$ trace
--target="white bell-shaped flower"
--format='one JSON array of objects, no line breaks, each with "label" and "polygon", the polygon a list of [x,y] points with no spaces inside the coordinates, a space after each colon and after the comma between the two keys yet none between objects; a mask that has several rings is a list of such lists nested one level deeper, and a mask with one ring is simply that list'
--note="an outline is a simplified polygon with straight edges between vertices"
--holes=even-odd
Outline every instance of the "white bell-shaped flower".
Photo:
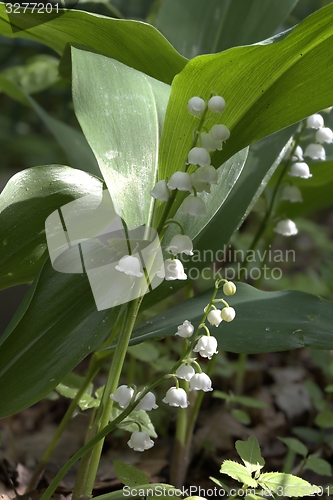
[{"label": "white bell-shaped flower", "polygon": [[309,157],[314,160],[318,159],[321,160],[326,160],[326,153],[324,147],[320,144],[309,144],[306,148],[303,155]]},{"label": "white bell-shaped flower", "polygon": [[296,162],[291,165],[291,168],[289,174],[290,176],[295,177],[305,178],[306,179],[312,177],[312,174],[310,173],[309,166],[304,162]]},{"label": "white bell-shaped flower", "polygon": [[190,174],[189,174],[185,172],[178,171],[173,174],[172,175],[167,185],[169,189],[173,190],[177,189],[180,191],[187,191],[191,192],[192,190],[192,182]]},{"label": "white bell-shaped flower", "polygon": [[194,352],[198,352],[201,356],[210,359],[215,354],[217,354],[217,341],[215,337],[211,336],[202,336],[198,341],[194,349],[193,350]]},{"label": "white bell-shaped flower", "polygon": [[187,106],[188,111],[191,115],[199,117],[206,109],[206,104],[204,100],[201,98],[196,96],[189,99]]},{"label": "white bell-shaped flower", "polygon": [[187,394],[184,389],[180,388],[172,387],[167,391],[165,398],[162,401],[167,404],[168,404],[173,407],[177,407],[186,408],[189,406],[189,402],[187,398]]},{"label": "white bell-shaped flower", "polygon": [[171,240],[166,250],[167,251],[172,254],[175,255],[179,254],[184,253],[191,256],[193,255],[193,244],[190,238],[186,235],[182,235],[176,234]]},{"label": "white bell-shaped flower", "polygon": [[193,177],[196,181],[204,183],[213,184],[217,184],[218,178],[217,170],[212,166],[207,166],[205,167],[200,167],[194,172]]},{"label": "white bell-shaped flower", "polygon": [[188,158],[188,164],[193,165],[205,166],[209,166],[211,164],[211,160],[210,156],[208,152],[205,148],[201,147],[194,147],[189,151]]},{"label": "white bell-shaped flower", "polygon": [[209,152],[215,151],[218,149],[219,151],[222,147],[222,146],[221,142],[215,141],[214,140],[210,134],[203,131],[200,135],[201,147],[205,149]]},{"label": "white bell-shaped flower", "polygon": [[157,272],[157,276],[164,279],[168,281],[177,280],[186,280],[187,276],[184,271],[183,263],[178,259],[166,259],[161,269]]},{"label": "white bell-shaped flower", "polygon": [[224,99],[220,96],[214,96],[210,98],[208,102],[208,108],[213,112],[219,114],[221,114],[224,110],[226,106],[226,103]]},{"label": "white bell-shaped flower", "polygon": [[206,207],[204,202],[201,198],[193,196],[188,196],[183,202],[178,212],[184,215],[199,216],[205,216],[206,214]]},{"label": "white bell-shaped flower", "polygon": [[196,177],[194,172],[193,174],[191,174],[193,189],[194,187],[196,191],[200,193],[201,192],[205,192],[210,193],[211,189],[211,185],[209,184],[210,183],[197,181]]},{"label": "white bell-shaped flower", "polygon": [[216,309],[216,310],[214,309],[208,312],[207,318],[208,322],[212,325],[218,327],[221,322],[222,322],[221,311]]},{"label": "white bell-shaped flower", "polygon": [[175,374],[178,378],[183,379],[189,382],[195,373],[195,372],[194,368],[190,365],[183,364],[179,366],[175,373]]},{"label": "white bell-shaped flower", "polygon": [[333,132],[330,128],[326,127],[324,127],[317,130],[315,136],[316,141],[321,144],[326,143],[332,143],[333,141]]},{"label": "white bell-shaped flower", "polygon": [[194,331],[194,327],[191,323],[190,321],[186,320],[182,323],[184,324],[178,326],[178,330],[175,335],[181,336],[183,338],[187,338],[191,337]]},{"label": "white bell-shaped flower", "polygon": [[141,431],[137,430],[132,433],[130,440],[127,443],[129,447],[136,451],[142,452],[151,448],[154,446],[154,442],[151,439],[146,431]]},{"label": "white bell-shaped flower", "polygon": [[[148,392],[142,399],[134,409],[136,411],[140,410],[151,411],[152,409],[156,409],[159,407],[156,403],[156,398],[155,396],[152,392]],[[137,400],[140,396],[142,392],[142,391],[137,394],[136,399]]]},{"label": "white bell-shaped flower", "polygon": [[288,201],[292,203],[301,202],[303,201],[300,189],[296,186],[285,186],[283,189],[281,196],[281,200],[286,201]]},{"label": "white bell-shaped flower", "polygon": [[124,272],[126,275],[140,277],[138,278],[143,277],[143,273],[141,271],[141,266],[140,261],[137,257],[130,255],[126,255],[119,260],[118,265],[114,266],[117,271]]},{"label": "white bell-shaped flower", "polygon": [[189,385],[189,389],[190,391],[195,390],[201,390],[205,392],[208,392],[213,390],[212,386],[212,382],[210,378],[207,374],[203,373],[196,373],[191,379]]},{"label": "white bell-shaped flower", "polygon": [[235,310],[231,307],[230,306],[228,307],[224,307],[221,311],[221,316],[224,321],[229,322],[230,322],[235,318],[236,314]]},{"label": "white bell-shaped flower", "polygon": [[157,182],[152,190],[150,191],[150,195],[154,198],[164,202],[168,200],[170,196],[170,192],[167,186],[166,180],[162,180]]},{"label": "white bell-shaped flower", "polygon": [[110,395],[110,397],[113,401],[117,402],[122,409],[127,408],[130,403],[134,393],[134,389],[133,388],[126,385],[121,385],[116,389],[115,393]]},{"label": "white bell-shaped flower", "polygon": [[318,129],[324,126],[324,120],[322,116],[320,114],[316,113],[308,117],[306,121],[306,126],[307,128]]},{"label": "white bell-shaped flower", "polygon": [[302,150],[301,146],[297,146],[293,154],[293,160],[296,161],[302,161],[303,159],[303,148]]},{"label": "white bell-shaped flower", "polygon": [[275,232],[284,236],[292,236],[297,234],[298,230],[295,224],[292,220],[288,219],[284,220],[280,220],[277,225],[274,229]]},{"label": "white bell-shaped flower", "polygon": [[235,294],[236,292],[236,286],[233,282],[229,281],[227,281],[223,286],[223,293],[227,296],[231,296]]},{"label": "white bell-shaped flower", "polygon": [[210,132],[209,132],[214,141],[223,142],[225,142],[230,136],[230,132],[228,128],[225,125],[221,124],[216,124],[211,128]]}]

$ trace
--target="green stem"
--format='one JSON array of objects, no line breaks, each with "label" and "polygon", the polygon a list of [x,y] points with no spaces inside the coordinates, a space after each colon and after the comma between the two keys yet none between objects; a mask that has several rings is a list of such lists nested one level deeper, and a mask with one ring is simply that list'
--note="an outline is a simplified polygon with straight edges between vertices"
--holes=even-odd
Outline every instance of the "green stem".
[{"label": "green stem", "polygon": [[237,370],[235,384],[235,394],[238,395],[242,394],[243,390],[244,382],[244,378],[246,370],[246,364],[248,356],[249,355],[245,353],[241,353],[238,358]]},{"label": "green stem", "polygon": [[[110,418],[113,402],[110,398],[110,395],[115,392],[118,386],[121,373],[128,346],[138,311],[141,302],[141,298],[128,304],[127,312],[125,313],[123,325],[119,336],[111,366],[96,417],[93,434],[98,434],[103,428],[107,427]],[[77,479],[73,493],[73,500],[76,500],[82,496],[90,496],[93,489],[102,450],[104,442],[104,438],[99,441],[91,452],[80,465]]]}]

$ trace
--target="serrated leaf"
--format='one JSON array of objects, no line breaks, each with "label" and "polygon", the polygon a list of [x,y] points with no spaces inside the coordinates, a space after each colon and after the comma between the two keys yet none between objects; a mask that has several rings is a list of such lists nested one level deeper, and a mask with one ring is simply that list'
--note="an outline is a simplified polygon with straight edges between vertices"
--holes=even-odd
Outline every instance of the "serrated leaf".
[{"label": "serrated leaf", "polygon": [[228,475],[234,479],[245,485],[252,487],[257,487],[258,484],[256,480],[252,478],[250,473],[247,468],[240,464],[231,460],[227,460],[223,462],[221,467],[220,472]]},{"label": "serrated leaf", "polygon": [[130,487],[134,487],[142,485],[146,485],[150,483],[149,479],[145,473],[133,466],[125,463],[118,460],[114,460],[113,462],[115,469],[116,474],[119,480],[125,485]]},{"label": "serrated leaf", "polygon": [[225,490],[229,495],[230,492],[230,488],[224,483],[218,479],[211,476],[208,478],[221,488]]},{"label": "serrated leaf", "polygon": [[288,474],[276,472],[269,473],[265,473],[261,475],[259,483],[263,488],[285,497],[300,497],[320,493],[320,489],[318,486],[312,485],[303,479],[299,478],[299,477]]},{"label": "serrated leaf", "polygon": [[265,461],[261,455],[260,447],[258,441],[254,436],[250,436],[247,441],[238,440],[235,444],[236,449],[240,457],[244,463],[247,469],[250,473],[258,471],[265,465]]},{"label": "serrated leaf", "polygon": [[117,214],[123,218],[129,227],[139,226],[145,224],[149,226],[153,214],[154,200],[149,193],[156,183],[159,137],[170,92],[169,86],[107,57],[72,48],[73,77],[73,96],[75,111],[84,133],[95,155],[113,201]]},{"label": "serrated leaf", "polygon": [[295,438],[286,438],[278,437],[278,439],[284,443],[289,449],[302,456],[305,457],[307,456],[308,452],[307,448],[302,442]]},{"label": "serrated leaf", "polygon": [[[130,413],[130,415],[124,419],[121,423],[120,428],[125,429],[130,432],[134,432],[134,431],[138,430],[138,425],[132,421],[136,421],[141,424],[142,430],[147,432],[149,436],[153,438],[158,438],[153,424],[151,421],[150,417],[146,411],[142,410],[137,411],[135,410]],[[121,414],[123,410],[113,407],[112,409],[111,416],[112,416],[111,420],[113,420]]]},{"label": "serrated leaf", "polygon": [[310,455],[307,459],[304,466],[304,469],[309,469],[320,475],[322,475],[332,477],[332,468],[331,466],[326,460]]}]

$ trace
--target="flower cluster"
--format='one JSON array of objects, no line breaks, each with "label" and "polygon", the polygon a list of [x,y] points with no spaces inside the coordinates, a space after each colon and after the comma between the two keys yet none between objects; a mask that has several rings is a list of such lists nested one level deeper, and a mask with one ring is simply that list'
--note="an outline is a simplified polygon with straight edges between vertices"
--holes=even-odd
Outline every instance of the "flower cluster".
[{"label": "flower cluster", "polygon": [[[326,152],[323,146],[324,143],[333,143],[333,131],[324,125],[324,119],[321,114],[317,113],[308,117],[303,127],[307,129],[315,130],[314,141],[306,146],[304,153],[301,145],[296,145],[292,140],[284,158],[292,161],[289,173],[289,177],[308,179],[312,177],[309,166],[304,160],[304,156],[314,160],[326,160]],[[303,202],[301,191],[297,186],[287,185],[282,189],[281,200],[293,203]],[[279,221],[273,231],[284,236],[292,236],[297,234],[298,230],[295,223],[289,219],[285,219]],[[322,112],[330,112],[332,108],[327,108]]]},{"label": "flower cluster", "polygon": [[[230,137],[230,130],[223,124],[215,124],[208,130],[196,130],[194,143],[192,148],[189,152],[185,165],[185,170],[173,173],[169,180],[162,180],[158,181],[150,192],[151,196],[163,202],[168,201],[172,192],[181,191],[191,193],[183,202],[180,208],[180,214],[196,216],[206,216],[206,208],[203,199],[197,196],[197,193],[205,192],[210,193],[211,186],[217,184],[218,177],[216,169],[211,164],[211,158],[210,153],[217,150],[221,150],[225,141]],[[226,106],[225,100],[220,96],[212,96],[207,103],[200,97],[193,97],[188,101],[187,108],[189,113],[196,117],[204,117],[209,109],[212,113],[221,114]],[[189,173],[189,167],[195,172]]]},{"label": "flower cluster", "polygon": [[[180,365],[172,376],[176,377],[176,385],[170,388],[167,392],[165,397],[162,401],[174,407],[188,408],[189,402],[185,389],[179,387],[178,379],[182,379],[189,383],[188,388],[189,391],[196,391],[201,390],[205,392],[213,391],[212,382],[208,375],[202,372],[200,365],[195,359],[187,356]],[[211,359],[217,352],[217,339],[213,336],[211,336],[208,328],[204,322],[199,325],[199,329],[205,329],[206,334],[199,337],[197,341],[195,336],[193,341],[190,340],[194,333],[194,327],[189,320],[185,320],[183,324],[179,325],[175,334],[187,340],[194,353],[198,353],[203,358]],[[210,324],[217,327],[223,321],[230,322],[235,318],[236,312],[224,299],[214,299],[204,310],[204,320],[207,319]],[[224,280],[223,291],[227,296],[233,295],[236,291],[236,285],[232,282]],[[221,309],[217,309],[213,303],[223,303],[225,307]],[[195,372],[194,366],[199,370]]]}]

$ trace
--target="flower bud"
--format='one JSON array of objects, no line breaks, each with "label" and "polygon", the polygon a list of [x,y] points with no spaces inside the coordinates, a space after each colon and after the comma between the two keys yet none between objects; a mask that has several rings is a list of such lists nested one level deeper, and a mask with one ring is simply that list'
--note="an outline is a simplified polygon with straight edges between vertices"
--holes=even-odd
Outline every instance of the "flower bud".
[{"label": "flower bud", "polygon": [[325,127],[318,129],[315,135],[315,138],[318,143],[332,143],[333,141],[333,132],[330,128],[326,127]]},{"label": "flower bud", "polygon": [[212,386],[212,382],[209,376],[204,373],[196,373],[191,379],[189,385],[189,391],[196,390],[201,390],[205,392],[211,391],[213,390]]},{"label": "flower bud", "polygon": [[309,144],[306,148],[303,155],[309,157],[314,160],[318,159],[321,160],[326,160],[326,154],[325,150],[323,146],[319,144]]},{"label": "flower bud", "polygon": [[176,407],[187,408],[190,403],[188,402],[187,395],[184,389],[180,388],[172,387],[167,391],[165,398],[162,401],[167,404],[168,404],[173,407]]},{"label": "flower bud", "polygon": [[194,349],[193,350],[194,352],[198,352],[201,356],[210,359],[215,354],[217,354],[217,341],[215,337],[211,336],[202,336],[198,341]]},{"label": "flower bud", "polygon": [[226,103],[224,99],[220,96],[214,96],[210,98],[208,102],[208,108],[213,112],[219,114],[221,114],[224,110],[226,106]]},{"label": "flower bud", "polygon": [[154,446],[154,442],[151,439],[146,431],[141,431],[137,430],[132,433],[130,440],[127,443],[129,447],[136,451],[142,452],[151,448]]},{"label": "flower bud", "polygon": [[199,116],[204,112],[206,108],[206,104],[205,102],[202,98],[198,97],[192,97],[188,102],[187,107],[189,114],[193,115],[198,117]]},{"label": "flower bud", "polygon": [[212,325],[218,327],[219,325],[222,321],[221,314],[221,312],[222,311],[213,309],[208,313],[207,318],[208,322]]},{"label": "flower bud", "polygon": [[178,378],[183,379],[189,382],[195,373],[195,372],[194,368],[190,365],[187,365],[183,364],[176,370],[175,374]]},{"label": "flower bud", "polygon": [[295,163],[291,165],[291,168],[289,174],[290,176],[295,177],[305,178],[306,179],[312,177],[312,174],[310,173],[309,166],[304,162],[295,162]]},{"label": "flower bud", "polygon": [[218,178],[217,170],[212,166],[206,166],[204,167],[200,167],[194,172],[193,177],[196,181],[204,183],[213,184],[217,184]]},{"label": "flower bud", "polygon": [[139,277],[143,277],[143,273],[141,271],[141,265],[139,260],[136,256],[126,255],[119,260],[118,265],[115,266],[115,269],[120,272],[124,272],[126,275]]},{"label": "flower bud", "polygon": [[182,325],[178,326],[178,330],[175,335],[178,335],[184,338],[187,338],[191,337],[194,331],[194,327],[189,320],[185,320]]},{"label": "flower bud", "polygon": [[224,282],[223,289],[223,293],[227,296],[231,296],[235,294],[236,292],[236,286],[233,282],[229,281],[225,283]]},{"label": "flower bud", "polygon": [[167,184],[165,180],[161,180],[156,183],[154,187],[150,192],[150,195],[154,198],[164,202],[169,200],[170,192],[167,186]]},{"label": "flower bud", "polygon": [[157,276],[164,279],[168,281],[177,280],[187,280],[187,275],[185,274],[183,265],[181,261],[177,259],[166,259],[161,269],[157,272]]},{"label": "flower bud", "polygon": [[134,389],[126,385],[121,385],[116,389],[115,393],[110,395],[110,399],[111,399],[119,404],[120,408],[124,409],[128,407],[130,403],[134,393]]},{"label": "flower bud", "polygon": [[205,166],[209,166],[211,163],[211,159],[209,154],[206,149],[197,147],[193,147],[189,152],[188,157],[188,164],[194,165]]},{"label": "flower bud", "polygon": [[210,132],[209,132],[214,141],[221,142],[225,142],[230,136],[230,132],[228,128],[225,125],[221,124],[216,124],[211,128]]},{"label": "flower bud", "polygon": [[179,213],[186,215],[199,216],[205,216],[206,214],[206,207],[204,202],[201,198],[192,196],[190,196],[185,199],[180,208]]},{"label": "flower bud", "polygon": [[[156,403],[156,398],[154,394],[152,392],[148,392],[141,400],[138,404],[134,409],[136,411],[140,410],[151,411],[152,409],[156,409],[159,407]],[[137,400],[140,396],[142,392],[142,391],[137,394],[137,395],[135,399]]]},{"label": "flower bud", "polygon": [[285,201],[289,201],[292,203],[301,202],[303,201],[300,189],[296,186],[285,186],[282,192],[281,199],[281,200]]},{"label": "flower bud", "polygon": [[229,322],[233,321],[236,315],[234,308],[230,307],[224,307],[221,311],[221,316],[224,321]]},{"label": "flower bud", "polygon": [[287,220],[282,220],[278,222],[277,226],[274,229],[275,232],[284,236],[290,236],[295,235],[299,232],[294,222],[289,219],[285,219]]},{"label": "flower bud", "polygon": [[307,129],[308,128],[318,129],[324,126],[324,121],[323,117],[319,114],[313,114],[307,118],[306,125]]},{"label": "flower bud", "polygon": [[178,171],[173,174],[172,175],[167,185],[169,189],[173,190],[177,189],[180,191],[187,191],[191,192],[192,190],[192,183],[191,176],[187,173]]},{"label": "flower bud", "polygon": [[178,234],[173,237],[165,250],[174,255],[181,254],[179,253],[184,253],[191,256],[193,255],[193,244],[190,238],[186,235],[180,235]]}]

